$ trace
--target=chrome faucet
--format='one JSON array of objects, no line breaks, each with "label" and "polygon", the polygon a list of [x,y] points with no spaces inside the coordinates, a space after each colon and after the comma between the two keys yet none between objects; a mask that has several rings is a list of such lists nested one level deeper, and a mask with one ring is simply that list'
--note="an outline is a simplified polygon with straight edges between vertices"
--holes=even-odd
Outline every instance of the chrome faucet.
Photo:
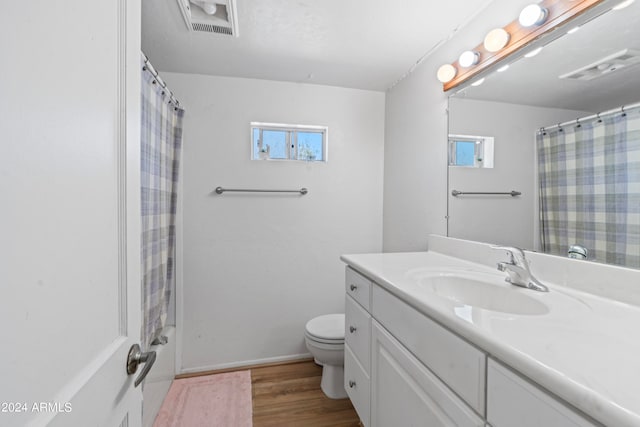
[{"label": "chrome faucet", "polygon": [[532,274],[529,267],[529,263],[522,249],[516,247],[500,246],[491,246],[492,249],[501,250],[505,250],[509,257],[509,261],[496,263],[499,271],[507,272],[508,276],[505,281],[514,285],[542,292],[547,292],[549,291],[548,287],[539,282]]}]

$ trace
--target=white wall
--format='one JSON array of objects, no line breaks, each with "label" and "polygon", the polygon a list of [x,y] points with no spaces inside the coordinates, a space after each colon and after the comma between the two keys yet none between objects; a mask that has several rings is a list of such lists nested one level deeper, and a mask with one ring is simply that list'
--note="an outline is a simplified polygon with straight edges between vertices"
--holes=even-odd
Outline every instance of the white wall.
[{"label": "white wall", "polygon": [[[533,249],[538,222],[536,173],[535,133],[539,128],[590,114],[589,112],[491,102],[452,97],[449,103],[449,133],[482,136],[493,136],[495,140],[494,168],[479,168],[449,167],[449,185],[447,195],[449,199],[449,236],[470,240],[482,241]],[[462,196],[454,197],[449,193],[454,189],[461,191],[519,191],[523,194],[517,197],[503,196]]]},{"label": "white wall", "polygon": [[[338,258],[344,253],[381,251],[382,244],[382,191],[383,179],[384,93],[314,85],[169,73],[161,74],[185,107],[183,158],[183,276],[184,282],[177,326],[181,332],[181,372],[196,371],[287,358],[306,353],[303,336],[305,322],[316,315],[344,311],[344,266]],[[328,163],[250,161],[250,138],[249,125],[251,121],[299,124],[329,126]],[[239,194],[216,195],[213,191],[218,186],[237,188],[309,188],[307,196]]]},{"label": "white wall", "polygon": [[384,251],[406,251],[426,249],[427,234],[446,234],[447,172],[447,118],[446,114],[448,94],[443,92],[442,85],[436,78],[436,71],[441,64],[454,62],[460,53],[479,44],[491,29],[505,25],[517,17],[522,7],[531,0],[494,0],[470,22],[434,51],[407,77],[387,92],[385,118],[384,236]]}]

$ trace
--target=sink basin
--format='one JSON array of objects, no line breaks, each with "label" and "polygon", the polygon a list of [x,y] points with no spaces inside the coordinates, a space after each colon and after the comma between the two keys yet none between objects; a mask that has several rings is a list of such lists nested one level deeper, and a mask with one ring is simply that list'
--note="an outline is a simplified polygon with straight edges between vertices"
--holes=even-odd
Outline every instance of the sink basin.
[{"label": "sink basin", "polygon": [[503,277],[479,272],[455,271],[424,272],[417,272],[409,276],[416,280],[420,287],[432,292],[439,297],[461,305],[474,307],[492,311],[522,315],[541,315],[549,312],[548,307],[542,302],[529,293],[536,291],[516,287],[505,282]]}]

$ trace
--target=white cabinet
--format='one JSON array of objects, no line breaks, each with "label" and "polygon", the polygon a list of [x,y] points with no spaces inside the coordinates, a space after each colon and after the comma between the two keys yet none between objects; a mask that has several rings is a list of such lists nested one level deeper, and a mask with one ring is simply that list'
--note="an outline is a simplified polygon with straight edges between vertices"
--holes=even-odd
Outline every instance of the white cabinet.
[{"label": "white cabinet", "polygon": [[596,425],[591,422],[571,408],[554,398],[536,386],[504,366],[489,358],[488,366],[487,417],[490,424],[494,427],[511,427],[516,425],[520,427],[592,427]]},{"label": "white cabinet", "polygon": [[368,427],[370,423],[370,369],[371,347],[371,316],[368,310],[370,310],[372,282],[347,266],[346,273],[345,330],[345,349],[344,382],[345,389],[354,407],[364,426]]},{"label": "white cabinet", "polygon": [[371,427],[406,426],[425,426],[436,427],[441,426],[484,427],[485,423],[446,386],[405,348],[376,322],[373,320],[372,333],[371,403]]},{"label": "white cabinet", "polygon": [[593,427],[597,425],[569,405],[560,401],[537,386],[489,357],[483,351],[352,269],[348,267],[346,275],[345,388],[365,427],[424,426],[527,427]]}]

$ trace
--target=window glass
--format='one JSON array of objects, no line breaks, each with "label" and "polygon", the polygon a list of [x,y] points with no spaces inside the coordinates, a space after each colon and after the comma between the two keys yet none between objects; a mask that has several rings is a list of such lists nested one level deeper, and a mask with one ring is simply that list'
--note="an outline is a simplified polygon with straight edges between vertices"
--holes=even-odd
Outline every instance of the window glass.
[{"label": "window glass", "polygon": [[262,144],[263,150],[267,150],[269,153],[269,157],[273,159],[285,159],[289,158],[288,151],[288,136],[286,131],[272,130],[262,130]]},{"label": "window glass", "polygon": [[455,166],[474,166],[475,161],[475,157],[476,143],[469,141],[455,141],[456,159]]},{"label": "window glass", "polygon": [[323,134],[318,132],[303,132],[299,131],[297,134],[297,160],[312,160],[323,161]]},{"label": "window glass", "polygon": [[252,151],[253,155],[252,159],[259,159],[260,149],[259,143],[260,141],[260,129],[256,128],[252,128],[252,142],[253,146]]}]

